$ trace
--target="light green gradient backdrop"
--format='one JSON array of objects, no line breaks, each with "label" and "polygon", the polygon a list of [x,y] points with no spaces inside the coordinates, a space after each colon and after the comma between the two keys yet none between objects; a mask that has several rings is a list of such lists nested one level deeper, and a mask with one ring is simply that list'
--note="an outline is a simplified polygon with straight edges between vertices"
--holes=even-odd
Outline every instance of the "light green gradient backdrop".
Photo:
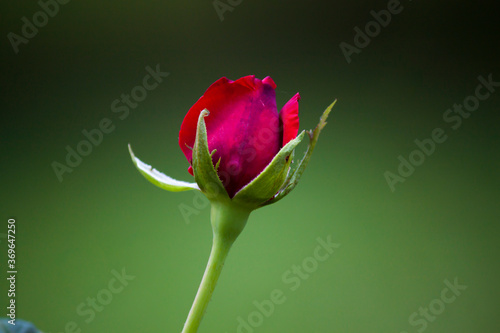
[{"label": "light green gradient backdrop", "polygon": [[[194,193],[169,193],[153,187],[140,176],[131,163],[126,146],[131,142],[138,157],[176,179],[191,180],[184,157],[177,145],[177,134],[184,114],[211,83],[223,75],[233,79],[246,75],[272,76],[277,84],[277,105],[281,106],[298,90],[301,94],[301,129],[311,129],[328,103],[339,98],[299,187],[283,201],[253,213],[247,226],[232,250],[199,332],[236,332],[238,315],[246,318],[255,308],[251,302],[264,300],[273,289],[284,289],[287,300],[254,332],[417,332],[408,322],[409,315],[440,296],[444,280],[457,278],[469,288],[427,327],[427,332],[498,332],[499,229],[499,136],[496,122],[500,99],[497,91],[455,132],[441,120],[445,110],[474,92],[479,74],[500,79],[496,53],[490,47],[495,35],[486,9],[463,5],[452,7],[422,1],[409,4],[348,66],[338,46],[341,41],[352,43],[353,28],[370,21],[369,11],[383,9],[387,2],[320,4],[243,1],[220,22],[210,1],[168,2],[72,2],[61,7],[59,14],[14,56],[6,38],[3,42],[4,70],[2,135],[2,233],[10,216],[17,219],[18,317],[34,321],[44,332],[62,332],[67,321],[76,321],[83,332],[180,332],[203,272],[212,242],[208,207],[186,224],[178,208],[182,204],[192,205]],[[392,194],[382,174],[387,170],[396,172],[398,155],[407,156],[415,147],[413,140],[427,138],[435,127],[443,127],[450,137]],[[66,144],[75,147],[82,138],[81,130],[96,128],[103,117],[112,119],[117,128],[60,183],[50,167],[52,161],[64,162]],[[146,66],[158,65],[170,74],[123,122],[109,109],[112,101],[142,82]],[[342,246],[292,293],[281,279],[284,272],[313,254],[317,237],[330,236]],[[137,277],[88,325],[76,312],[76,306],[107,286],[113,269],[122,270]],[[3,33],[20,30],[22,16],[29,16],[40,8],[34,3],[10,5],[2,22]],[[7,284],[1,279],[2,309]]]}]

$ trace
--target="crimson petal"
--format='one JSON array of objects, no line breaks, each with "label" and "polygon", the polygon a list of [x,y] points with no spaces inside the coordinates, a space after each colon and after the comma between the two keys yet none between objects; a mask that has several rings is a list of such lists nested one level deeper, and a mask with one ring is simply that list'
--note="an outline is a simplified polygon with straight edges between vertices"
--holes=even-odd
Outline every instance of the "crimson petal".
[{"label": "crimson petal", "polygon": [[298,110],[299,112],[298,103],[300,96],[298,92],[297,94],[290,99],[283,107],[280,113],[280,120],[283,126],[283,141],[282,145],[284,146],[290,141],[296,138],[299,130],[299,119]]},{"label": "crimson petal", "polygon": [[205,93],[190,109],[184,119],[179,135],[179,145],[189,162],[192,163],[192,149],[196,137],[197,121],[202,110],[207,109],[210,113],[205,119],[209,150],[217,150],[213,157],[213,162],[216,163],[221,160],[218,171],[219,176],[225,187],[231,197],[260,173],[279,151],[282,139],[280,129],[279,117],[276,106],[274,83],[270,77],[261,80],[252,75],[231,81],[226,78],[221,78],[209,87]]}]

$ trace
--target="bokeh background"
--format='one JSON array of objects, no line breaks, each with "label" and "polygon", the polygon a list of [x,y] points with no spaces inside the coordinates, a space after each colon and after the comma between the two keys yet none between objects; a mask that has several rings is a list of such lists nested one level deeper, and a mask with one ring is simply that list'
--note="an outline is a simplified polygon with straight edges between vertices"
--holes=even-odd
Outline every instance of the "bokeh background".
[{"label": "bokeh background", "polygon": [[[498,8],[470,1],[401,1],[402,10],[348,63],[339,46],[342,41],[352,45],[356,26],[363,29],[373,18],[369,11],[386,9],[389,1],[233,1],[221,0],[217,5],[231,7],[219,17],[212,1],[73,1],[59,5],[59,12],[15,53],[7,34],[22,35],[23,16],[30,21],[41,8],[37,1],[2,2],[1,26],[2,36],[1,207],[0,239],[2,276],[0,284],[1,317],[7,305],[6,260],[7,218],[17,219],[17,316],[34,323],[45,332],[180,332],[202,276],[211,245],[209,207],[201,208],[193,192],[171,193],[155,188],[138,174],[129,157],[126,144],[131,143],[138,157],[176,179],[191,180],[185,159],[176,142],[183,115],[211,83],[223,76],[234,79],[247,75],[272,76],[277,84],[277,104],[281,106],[297,92],[301,92],[300,113],[302,129],[313,128],[325,107],[337,97],[338,101],[300,185],[283,201],[252,213],[249,223],[232,250],[199,332],[499,332],[498,314],[500,293],[499,244],[499,121],[500,91],[495,91],[454,131],[442,118],[447,109],[474,94],[480,75],[500,81]],[[413,140],[429,138],[433,129],[442,127],[448,138],[392,192],[383,174],[387,171],[397,173],[399,154],[406,158],[417,148]],[[81,131],[96,129],[103,118],[111,119],[114,130],[59,182],[51,165],[55,161],[65,164],[66,146],[74,148],[85,138]],[[113,101],[142,83],[147,67],[157,67],[171,74],[123,119],[110,108]],[[281,276],[313,255],[318,239],[329,237],[341,246],[293,291]],[[283,291],[287,299],[259,322],[254,301],[263,302],[275,288]],[[443,309],[439,307],[445,279],[468,287]],[[125,287],[109,299],[109,284],[116,272],[132,276]],[[238,317],[247,322],[250,315],[256,327],[238,328]],[[107,304],[93,308],[87,303],[98,296]],[[439,314],[426,317],[418,311],[430,306]],[[179,207],[190,207],[192,214],[186,220]]]}]

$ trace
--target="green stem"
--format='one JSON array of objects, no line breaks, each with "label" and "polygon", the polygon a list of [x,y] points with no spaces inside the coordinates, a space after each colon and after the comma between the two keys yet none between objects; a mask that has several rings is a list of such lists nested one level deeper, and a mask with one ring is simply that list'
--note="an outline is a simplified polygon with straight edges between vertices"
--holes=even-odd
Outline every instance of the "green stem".
[{"label": "green stem", "polygon": [[213,232],[213,242],[211,252],[206,269],[196,296],[185,323],[182,333],[196,333],[203,317],[216,285],[224,264],[226,258],[232,245],[246,224],[250,211],[230,204],[212,201],[211,220]]}]

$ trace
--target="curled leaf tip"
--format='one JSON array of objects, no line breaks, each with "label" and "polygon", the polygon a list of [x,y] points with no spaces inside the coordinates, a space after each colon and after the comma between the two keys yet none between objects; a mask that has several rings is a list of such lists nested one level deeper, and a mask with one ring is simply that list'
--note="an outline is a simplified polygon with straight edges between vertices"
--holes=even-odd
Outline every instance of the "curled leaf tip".
[{"label": "curled leaf tip", "polygon": [[160,172],[151,166],[143,162],[135,156],[129,142],[128,147],[130,155],[135,166],[142,175],[149,181],[153,184],[163,189],[174,192],[184,191],[191,190],[200,190],[196,183],[190,183],[174,179]]}]

